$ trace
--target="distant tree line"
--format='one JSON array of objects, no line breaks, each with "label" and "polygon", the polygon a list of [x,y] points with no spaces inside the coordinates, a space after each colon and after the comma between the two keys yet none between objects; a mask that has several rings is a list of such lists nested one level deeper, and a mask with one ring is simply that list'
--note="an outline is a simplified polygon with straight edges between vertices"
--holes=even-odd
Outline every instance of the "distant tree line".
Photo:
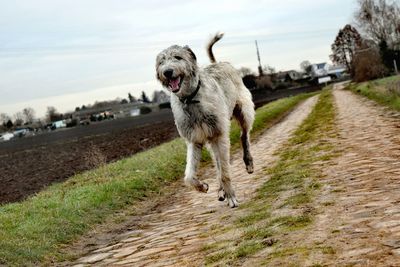
[{"label": "distant tree line", "polygon": [[80,107],[76,107],[75,110],[76,112],[90,108],[94,109],[99,108],[108,107],[114,105],[122,104],[135,103],[160,103],[169,101],[169,98],[167,94],[163,90],[157,91],[157,90],[153,92],[153,97],[150,99],[147,94],[143,91],[142,90],[141,94],[139,98],[137,98],[130,93],[128,93],[128,97],[126,98],[117,98],[116,100],[102,101],[96,101],[94,104],[90,105],[83,105]]},{"label": "distant tree line", "polygon": [[7,130],[11,129],[25,125],[32,124],[35,120],[35,112],[33,108],[29,107],[25,108],[21,111],[16,112],[13,116],[11,116],[5,113],[0,113],[0,116],[1,130]]},{"label": "distant tree line", "polygon": [[[0,113],[0,132],[14,129],[18,127],[32,125],[33,123],[40,124],[44,124],[66,119],[71,118],[72,112],[64,113],[58,112],[54,106],[48,106],[46,112],[44,121],[37,120],[36,113],[34,109],[30,107],[25,108],[21,111],[16,112],[15,114],[11,116],[5,113]],[[169,96],[163,90],[155,91],[151,99],[143,90],[139,98],[134,97],[130,92],[126,98],[117,98],[116,100],[104,101],[96,101],[91,105],[84,105],[76,107],[74,111],[76,112],[87,109],[92,108],[102,108],[108,107],[113,105],[133,103],[154,103],[158,104],[170,101],[169,100]]]}]

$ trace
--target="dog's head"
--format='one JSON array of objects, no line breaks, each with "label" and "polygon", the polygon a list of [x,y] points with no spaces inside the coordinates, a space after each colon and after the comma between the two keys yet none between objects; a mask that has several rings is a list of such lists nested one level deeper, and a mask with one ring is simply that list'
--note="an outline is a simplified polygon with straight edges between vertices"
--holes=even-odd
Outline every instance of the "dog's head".
[{"label": "dog's head", "polygon": [[156,61],[156,77],[167,89],[179,97],[191,94],[191,88],[197,86],[198,77],[197,76],[197,70],[198,70],[196,57],[192,50],[187,46],[182,47],[177,45],[174,45],[164,50],[158,54]]}]

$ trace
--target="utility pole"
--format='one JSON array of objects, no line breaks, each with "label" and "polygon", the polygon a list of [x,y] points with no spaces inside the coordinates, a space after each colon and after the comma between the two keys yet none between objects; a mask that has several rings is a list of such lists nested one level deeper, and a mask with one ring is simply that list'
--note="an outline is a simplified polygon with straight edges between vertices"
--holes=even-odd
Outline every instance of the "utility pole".
[{"label": "utility pole", "polygon": [[258,60],[259,64],[258,68],[259,74],[259,76],[263,76],[263,72],[261,63],[259,50],[257,40],[255,40],[257,55]]},{"label": "utility pole", "polygon": [[396,60],[394,60],[394,67],[396,75],[400,74],[399,73],[398,71],[397,64]]}]

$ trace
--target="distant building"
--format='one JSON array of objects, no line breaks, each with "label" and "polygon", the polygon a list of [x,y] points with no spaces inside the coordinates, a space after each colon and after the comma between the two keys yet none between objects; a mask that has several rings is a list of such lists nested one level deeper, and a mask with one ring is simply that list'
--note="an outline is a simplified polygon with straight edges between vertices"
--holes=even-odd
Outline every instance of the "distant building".
[{"label": "distant building", "polygon": [[346,72],[346,67],[339,65],[330,65],[328,68],[328,75],[332,77],[334,79],[339,79],[343,77]]},{"label": "distant building", "polygon": [[338,79],[342,77],[345,73],[346,69],[344,66],[337,65],[337,66],[330,65],[326,63],[320,63],[316,64],[312,64],[310,74],[313,79],[316,79],[329,76],[332,79]]},{"label": "distant building", "polygon": [[309,78],[304,72],[300,72],[295,70],[290,70],[288,71],[282,71],[277,73],[277,79],[281,82],[287,82],[298,81]]},{"label": "distant building", "polygon": [[135,116],[139,116],[140,114],[140,109],[138,108],[134,108],[130,110],[130,116],[134,117]]},{"label": "distant building", "polygon": [[118,103],[110,105],[106,107],[88,108],[83,109],[76,111],[72,113],[72,118],[77,120],[80,121],[86,120],[93,116],[95,117],[106,114],[108,116],[106,117],[117,118],[126,117],[131,116],[131,110],[141,108],[139,107],[146,104],[135,102],[133,103]]}]

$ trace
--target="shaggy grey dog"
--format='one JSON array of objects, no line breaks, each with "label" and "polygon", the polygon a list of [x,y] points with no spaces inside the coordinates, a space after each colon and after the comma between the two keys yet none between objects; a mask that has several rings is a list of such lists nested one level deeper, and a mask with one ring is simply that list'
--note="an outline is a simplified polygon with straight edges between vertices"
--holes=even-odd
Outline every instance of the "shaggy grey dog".
[{"label": "shaggy grey dog", "polygon": [[243,158],[248,173],[253,173],[253,161],[250,151],[249,133],[253,124],[255,112],[250,92],[245,87],[237,70],[230,64],[226,62],[216,63],[212,50],[213,45],[222,38],[223,34],[216,34],[210,41],[207,46],[208,55],[212,64],[204,68],[198,66],[195,54],[188,46],[173,45],[159,53],[156,60],[157,79],[171,92],[171,105],[176,125],[180,135],[187,141],[187,163],[185,173],[185,183],[195,188],[201,192],[208,192],[208,184],[197,179],[197,170],[201,157],[201,152],[204,145],[208,147],[212,153],[216,165],[220,187],[218,193],[219,201],[227,200],[230,207],[237,207],[238,203],[230,180],[230,121],[233,116],[239,123],[242,129],[241,140],[243,151]]}]

